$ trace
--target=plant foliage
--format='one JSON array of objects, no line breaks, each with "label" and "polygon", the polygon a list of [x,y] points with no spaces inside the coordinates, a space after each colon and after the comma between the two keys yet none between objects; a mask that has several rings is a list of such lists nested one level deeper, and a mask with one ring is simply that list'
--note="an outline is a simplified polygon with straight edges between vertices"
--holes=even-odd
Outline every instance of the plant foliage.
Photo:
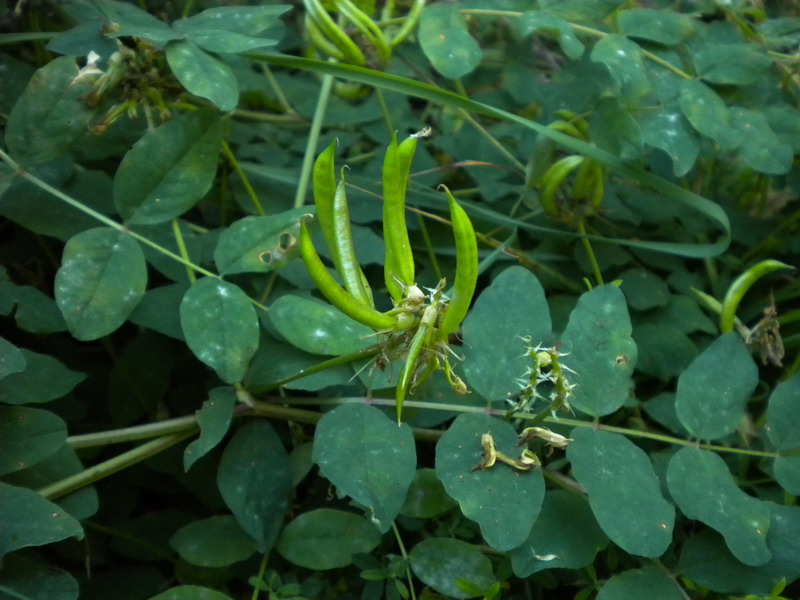
[{"label": "plant foliage", "polygon": [[550,598],[776,599],[800,596],[800,312],[798,305],[800,102],[800,13],[793,2],[523,0],[262,2],[69,0],[21,3],[0,12],[0,322],[0,599],[86,600]]}]

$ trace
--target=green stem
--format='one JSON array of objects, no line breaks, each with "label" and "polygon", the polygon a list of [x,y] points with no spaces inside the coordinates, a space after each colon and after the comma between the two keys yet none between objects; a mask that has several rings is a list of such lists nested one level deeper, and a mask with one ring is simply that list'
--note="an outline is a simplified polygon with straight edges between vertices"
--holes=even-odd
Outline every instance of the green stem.
[{"label": "green stem", "polygon": [[380,105],[382,115],[387,128],[388,133],[390,137],[395,134],[395,129],[393,121],[387,105],[385,99],[384,93],[380,88],[376,88],[375,93]]},{"label": "green stem", "polygon": [[[654,440],[667,444],[696,447],[713,451],[768,458],[778,458],[781,453],[727,447],[709,444],[704,444],[656,433],[600,424],[594,422],[558,417],[549,417],[543,420],[550,423],[580,427],[591,427],[598,430],[613,432],[628,436]],[[309,405],[338,405],[352,403],[363,403],[371,405],[393,407],[396,400],[384,398],[341,397],[335,398],[316,398],[280,399],[287,407]],[[407,408],[427,409],[463,413],[486,414],[503,419],[507,411],[501,409],[494,409],[481,406],[465,406],[423,401],[407,401],[403,405]],[[414,429],[415,436],[421,431],[424,438],[429,438],[433,432],[437,438],[446,432],[437,430],[419,430]],[[537,417],[535,413],[516,413],[513,418],[529,421]]]},{"label": "green stem", "polygon": [[63,496],[86,486],[117,472],[147,459],[163,451],[188,438],[194,433],[194,429],[157,438],[119,455],[38,490],[41,495],[50,500]]},{"label": "green stem", "polygon": [[294,207],[300,207],[305,203],[309,182],[315,158],[317,146],[322,126],[330,97],[334,79],[332,75],[326,74],[322,76],[322,82],[316,107],[312,121],[301,171],[294,201]]},{"label": "green stem", "polygon": [[194,430],[197,426],[197,420],[195,414],[172,419],[136,426],[88,434],[77,435],[68,437],[66,441],[73,449],[95,447],[141,440]]},{"label": "green stem", "polygon": [[184,7],[182,11],[182,18],[186,19],[190,14],[195,3],[195,0],[186,0]]},{"label": "green stem", "polygon": [[590,261],[597,285],[603,285],[604,282],[598,262],[590,241],[586,235],[585,221],[582,217],[578,222],[578,231],[583,236],[581,239],[585,250]]},{"label": "green stem", "polygon": [[[181,232],[178,219],[172,219],[172,225],[173,233],[181,256],[188,262],[189,262],[188,252]],[[194,284],[196,280],[194,270],[187,266],[186,269],[188,278],[190,283]]]},{"label": "green stem", "polygon": [[[196,417],[191,415],[157,423],[79,436],[71,436],[67,441],[73,448],[90,447],[142,439],[161,433],[169,432],[138,447],[43,488],[38,491],[49,499],[60,497],[144,460],[171,447],[193,435],[197,429]],[[275,398],[280,404],[262,401],[252,401],[249,406],[242,404],[237,407],[236,416],[259,416],[315,425],[324,415],[320,412],[294,408],[302,405],[333,406],[355,403],[391,407],[395,406],[395,399],[382,398],[341,397],[337,398]],[[709,444],[703,444],[655,433],[612,426],[574,419],[547,417],[543,421],[552,423],[577,427],[590,427],[627,436],[654,440],[667,444],[696,447],[717,452],[764,458],[778,458],[781,453],[727,447]],[[504,418],[504,410],[477,406],[464,406],[423,401],[406,400],[404,404],[408,408],[464,413],[484,414]],[[413,434],[418,441],[437,442],[446,431],[418,428],[413,428]],[[532,413],[517,413],[514,418],[528,421],[536,420],[540,416]]]},{"label": "green stem", "polygon": [[248,390],[251,395],[256,396],[261,396],[293,381],[333,367],[354,362],[360,359],[370,357],[379,353],[384,345],[376,343],[375,345],[350,353],[332,358],[307,368],[301,370],[293,374],[253,389]]},{"label": "green stem", "polygon": [[[263,555],[259,568],[258,578],[263,581],[264,576],[266,569],[269,554],[268,552]],[[253,592],[251,596],[251,600],[257,600],[260,594],[260,590],[258,587],[254,587]]]},{"label": "green stem", "polygon": [[410,569],[410,561],[398,529],[394,521],[392,524],[392,528],[402,556],[405,562],[406,574],[408,582],[411,599],[416,600],[415,589],[414,591],[413,581]]},{"label": "green stem", "polygon": [[267,215],[263,208],[254,189],[250,183],[248,178],[229,146],[227,142],[223,141],[222,148],[224,154],[239,178],[247,194],[257,213],[262,216]]},{"label": "green stem", "polygon": [[283,92],[281,87],[274,76],[269,65],[262,64],[262,70],[269,84],[279,103],[286,113],[293,115],[297,114],[292,106]]}]

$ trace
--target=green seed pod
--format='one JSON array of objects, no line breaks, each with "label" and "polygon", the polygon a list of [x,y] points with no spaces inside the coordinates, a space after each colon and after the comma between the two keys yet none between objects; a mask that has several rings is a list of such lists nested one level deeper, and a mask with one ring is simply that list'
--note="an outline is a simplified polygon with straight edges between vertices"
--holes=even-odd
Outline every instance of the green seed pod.
[{"label": "green seed pod", "polygon": [[439,325],[439,330],[446,335],[454,332],[463,320],[469,308],[476,287],[478,272],[478,253],[476,236],[471,222],[467,214],[456,201],[448,189],[442,186],[447,194],[456,245],[456,274],[453,289],[453,296]]}]

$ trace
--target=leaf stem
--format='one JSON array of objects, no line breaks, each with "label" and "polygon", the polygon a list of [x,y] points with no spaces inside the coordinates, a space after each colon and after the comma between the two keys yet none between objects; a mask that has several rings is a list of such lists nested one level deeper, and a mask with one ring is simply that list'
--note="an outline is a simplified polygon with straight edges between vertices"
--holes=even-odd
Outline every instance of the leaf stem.
[{"label": "leaf stem", "polygon": [[592,247],[591,242],[586,235],[585,219],[580,218],[578,222],[578,231],[582,236],[581,240],[591,264],[597,285],[603,285],[604,281],[599,266],[597,259]]},{"label": "leaf stem", "polygon": [[229,145],[226,141],[222,141],[222,149],[224,154],[239,178],[258,215],[264,216],[266,213],[263,208],[254,189],[250,183],[248,178],[232,151]]},{"label": "leaf stem", "polygon": [[295,110],[291,105],[281,88],[268,64],[262,64],[262,70],[279,103],[286,113],[290,115],[295,115],[297,114]]},{"label": "leaf stem", "polygon": [[252,389],[248,389],[249,393],[254,396],[260,396],[265,394],[291,382],[327,369],[337,366],[350,363],[360,359],[370,357],[378,354],[381,350],[383,344],[376,344],[366,348],[350,353],[332,358],[307,368],[301,370],[293,374]]},{"label": "leaf stem", "polygon": [[[180,227],[178,219],[172,219],[172,225],[173,233],[181,256],[189,263],[189,257],[183,236],[180,230]],[[187,266],[186,265],[187,276],[191,284],[195,284],[196,277],[193,269]]]},{"label": "leaf stem", "polygon": [[70,436],[66,441],[73,449],[95,447],[141,440],[194,430],[197,428],[197,420],[195,415],[187,416],[140,425],[94,433]]},{"label": "leaf stem", "polygon": [[330,97],[334,79],[332,75],[328,74],[324,74],[322,78],[322,82],[315,110],[312,121],[303,162],[294,201],[294,207],[300,207],[305,203],[310,177],[315,158],[316,150],[322,126]]},{"label": "leaf stem", "polygon": [[194,433],[194,429],[157,438],[119,455],[40,489],[37,491],[46,498],[50,500],[63,496],[119,471],[145,460],[163,451],[188,438]]},{"label": "leaf stem", "polygon": [[[771,458],[780,457],[781,453],[727,447],[710,444],[705,444],[661,434],[595,423],[594,421],[586,421],[551,416],[544,419],[545,422],[578,427],[591,427],[599,430],[617,433],[627,436],[653,440],[672,445],[691,446],[712,451],[738,454],[748,456]],[[287,409],[293,406],[314,405],[337,405],[351,403],[364,403],[370,405],[393,407],[395,403],[394,399],[382,398],[347,397],[335,398],[280,398],[281,402],[288,405]],[[463,413],[488,414],[502,419],[506,414],[506,410],[475,406],[468,406],[422,401],[407,401],[403,404],[407,408],[424,409]],[[445,431],[423,429],[423,430],[414,429],[414,434],[422,433],[422,439],[439,438]],[[513,418],[529,421],[537,417],[535,413],[515,413]]]},{"label": "leaf stem", "polygon": [[392,522],[392,528],[402,556],[405,562],[405,568],[410,592],[412,600],[416,600],[415,589],[414,591],[413,581],[410,569],[410,564],[408,555],[398,529],[395,522]]}]

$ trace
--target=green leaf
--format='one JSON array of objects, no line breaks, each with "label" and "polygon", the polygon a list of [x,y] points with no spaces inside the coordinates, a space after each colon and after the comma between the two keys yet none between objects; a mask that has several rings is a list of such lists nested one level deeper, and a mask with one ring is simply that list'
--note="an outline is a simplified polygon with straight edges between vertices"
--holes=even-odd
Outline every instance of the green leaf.
[{"label": "green leaf", "polygon": [[3,568],[0,572],[0,599],[5,600],[77,600],[79,596],[79,586],[77,581],[67,572],[44,563],[39,563],[19,555],[14,554],[6,557],[3,562]]},{"label": "green leaf", "polygon": [[85,231],[71,238],[65,246],[61,266],[56,275],[54,287],[56,301],[73,336],[82,341],[91,341],[112,333],[124,323],[144,294],[147,282],[147,271],[144,256],[138,244],[127,234],[110,228],[102,227]]},{"label": "green leaf", "polygon": [[269,316],[272,323],[281,335],[294,346],[311,354],[338,355],[351,353],[369,346],[375,342],[373,329],[351,319],[332,306],[324,302],[311,298],[287,294],[277,299],[270,307]]},{"label": "green leaf", "polygon": [[779,505],[772,502],[765,502],[771,516],[767,544],[772,554],[772,560],[763,565],[755,567],[745,566],[730,553],[723,540],[714,532],[706,530],[686,541],[681,554],[679,572],[701,586],[718,592],[731,594],[735,593],[767,595],[783,580],[790,584],[800,576],[800,549],[797,542],[800,537],[800,507]]},{"label": "green leaf", "polygon": [[439,73],[448,78],[457,79],[473,71],[481,62],[482,52],[478,43],[469,33],[466,22],[455,5],[445,3],[427,4],[422,13],[418,34],[421,48],[432,65]]},{"label": "green leaf", "polygon": [[181,585],[151,597],[147,600],[232,600],[230,596],[212,589],[195,585]]},{"label": "green leaf", "polygon": [[491,434],[498,450],[513,458],[519,456],[517,432],[506,422],[481,414],[468,414],[460,415],[438,442],[436,448],[436,473],[450,496],[458,502],[464,515],[477,522],[487,543],[497,550],[505,551],[517,547],[527,539],[541,508],[545,490],[541,468],[530,472],[522,472],[499,462],[487,470],[472,470],[481,460],[482,445],[481,440],[483,434]]},{"label": "green leaf", "polygon": [[292,488],[292,473],[288,456],[279,438],[268,422],[261,420],[252,420],[244,425],[235,435],[226,448],[219,464],[217,483],[220,493],[242,529],[254,539],[259,553],[265,553],[271,548],[280,531],[280,527],[288,507],[289,495]]},{"label": "green leaf", "polygon": [[680,108],[683,114],[696,131],[712,139],[724,150],[729,151],[735,149],[742,141],[731,124],[732,118],[728,107],[719,95],[707,85],[696,79],[683,80],[679,101]]},{"label": "green leaf", "polygon": [[667,381],[681,374],[697,356],[697,348],[688,336],[671,325],[647,323],[643,323],[636,326],[633,330],[633,337],[638,349],[637,371],[655,376],[662,380]]},{"label": "green leaf", "polygon": [[[463,599],[482,595],[485,590],[497,581],[493,573],[491,561],[476,547],[460,540],[441,538],[431,538],[418,543],[409,554],[409,562],[416,576],[424,583],[440,593],[453,598]],[[460,579],[468,580],[477,589],[471,594],[455,583]]]},{"label": "green leaf", "polygon": [[651,87],[644,64],[642,47],[620,34],[609,34],[596,43],[591,53],[591,61],[599,63],[603,63],[608,69],[622,96],[628,99],[640,98],[648,93]]},{"label": "green leaf", "polygon": [[354,554],[371,552],[381,542],[381,535],[377,528],[364,518],[354,514],[338,510],[322,508],[302,514],[286,525],[277,543],[276,548],[283,558],[298,566],[318,571],[341,568],[350,565]]},{"label": "green leaf", "polygon": [[209,52],[236,53],[277,44],[279,40],[275,37],[258,37],[267,29],[282,25],[278,17],[291,8],[286,5],[276,6],[229,6],[207,9],[187,19],[179,20],[172,24],[175,30],[185,34],[186,38]]},{"label": "green leaf", "polygon": [[618,278],[622,280],[621,288],[625,295],[628,305],[635,310],[644,311],[665,306],[671,298],[670,291],[665,281],[647,269],[633,268],[625,271]]},{"label": "green leaf", "polygon": [[771,129],[779,138],[783,142],[791,146],[794,152],[800,152],[800,112],[792,106],[785,104],[775,104],[764,107],[763,113],[767,120]]},{"label": "green leaf", "polygon": [[[76,474],[85,470],[74,449],[69,444],[62,444],[57,451],[34,465],[6,476],[8,483],[30,489],[39,489]],[[78,520],[89,518],[97,512],[99,506],[97,493],[94,487],[86,486],[58,498],[56,504],[74,518]]]},{"label": "green leaf", "polygon": [[785,578],[789,583],[800,578],[800,546],[798,542],[800,538],[800,507],[779,505],[772,502],[765,502],[770,512],[770,527],[767,539],[767,543],[773,557],[771,561],[759,569],[768,570],[773,573],[777,572],[773,579],[773,586],[778,584],[778,578]]},{"label": "green leaf", "polygon": [[556,32],[558,41],[561,48],[567,57],[573,60],[578,59],[583,53],[585,47],[574,34],[570,25],[567,21],[554,14],[547,13],[539,11],[523,13],[517,20],[517,25],[520,29],[523,36],[530,35],[543,29]]},{"label": "green leaf", "polygon": [[171,345],[165,344],[163,339],[148,332],[144,332],[129,341],[118,354],[108,377],[108,410],[115,426],[126,426],[138,421],[144,416],[153,412],[169,390],[175,364],[175,352]]},{"label": "green leaf", "polygon": [[693,54],[693,59],[698,76],[702,79],[715,84],[740,85],[749,85],[765,74],[772,65],[772,60],[769,56],[759,45],[752,43],[707,44],[700,47],[698,51]]},{"label": "green leaf", "polygon": [[618,287],[608,284],[596,288],[582,295],[571,315],[561,342],[565,353],[561,361],[574,372],[567,375],[570,382],[577,385],[573,392],[574,396],[570,401],[573,407],[596,418],[614,412],[628,399],[632,385],[631,376],[637,361],[637,348],[631,336],[631,325],[624,296]]},{"label": "green leaf", "polygon": [[71,537],[82,539],[84,534],[79,522],[35,491],[10,485],[0,482],[0,561],[8,553],[21,548],[44,545]]},{"label": "green leaf", "polygon": [[429,519],[446,512],[457,505],[446,493],[444,487],[433,469],[425,468],[417,470],[399,513],[405,516],[420,519]]},{"label": "green leaf", "polygon": [[119,213],[129,224],[154,224],[166,222],[191,209],[210,189],[215,177],[219,149],[222,141],[222,120],[214,110],[198,110],[181,114],[172,120],[148,132],[128,151],[120,164],[114,179],[114,202]]},{"label": "green leaf", "polygon": [[223,515],[195,521],[179,529],[171,539],[170,544],[182,559],[193,565],[206,568],[219,568],[228,566],[247,559],[257,551],[253,539],[242,530],[233,516]]},{"label": "green leaf", "polygon": [[338,489],[374,512],[374,517],[383,533],[389,529],[400,509],[415,474],[416,464],[416,449],[411,429],[405,424],[398,426],[377,408],[363,404],[345,404],[324,415],[317,426],[314,438],[313,459],[320,469],[321,474],[331,481]]},{"label": "green leaf", "polygon": [[184,337],[181,327],[179,310],[180,304],[188,288],[188,283],[178,283],[147,290],[142,299],[129,317],[129,321],[140,326],[173,338],[183,341]]},{"label": "green leaf", "polygon": [[524,377],[527,370],[532,366],[530,357],[525,356],[526,344],[520,337],[529,335],[531,345],[547,345],[551,338],[551,323],[550,314],[542,286],[533,274],[523,267],[511,267],[502,272],[480,295],[464,322],[463,333],[464,371],[471,389],[488,400],[504,400],[519,390],[518,378]]},{"label": "green leaf", "polygon": [[222,112],[229,112],[236,108],[239,98],[239,89],[236,77],[233,71],[226,63],[203,50],[194,43],[186,40],[168,42],[166,49],[167,61],[174,74],[187,91],[195,95],[208,100],[218,107]]},{"label": "green leaf", "polygon": [[26,365],[23,371],[7,375],[0,383],[0,402],[16,405],[45,403],[65,396],[87,376],[83,373],[70,370],[54,357],[36,353],[21,348],[21,353]]},{"label": "green leaf", "polygon": [[640,569],[625,571],[611,577],[603,586],[597,596],[597,600],[628,600],[632,598],[657,598],[661,600],[685,600],[686,594],[668,572],[654,565],[650,565]]},{"label": "green leaf", "polygon": [[546,493],[541,512],[525,542],[508,553],[514,572],[518,577],[524,578],[547,569],[581,569],[592,564],[597,553],[608,545],[608,540],[591,511],[589,504],[581,495],[565,490],[551,490]]},{"label": "green leaf", "polygon": [[673,160],[673,172],[676,177],[682,177],[690,171],[696,162],[700,149],[698,137],[680,110],[678,106],[666,106],[659,109],[643,111],[639,118],[639,123],[644,143],[652,147],[662,150]]},{"label": "green leaf", "polygon": [[616,99],[601,99],[597,105],[595,114],[590,118],[590,135],[598,146],[618,156],[627,161],[633,160],[641,155],[643,148],[643,135],[639,124],[633,117],[626,106],[622,104]]},{"label": "green leaf", "polygon": [[753,593],[768,594],[777,580],[767,572],[762,572],[763,567],[751,567],[744,565],[731,554],[723,539],[716,532],[706,529],[688,539],[682,547],[678,572],[696,584],[710,590],[722,593]]},{"label": "green leaf", "polygon": [[783,580],[790,584],[800,576],[800,549],[796,541],[800,538],[800,509],[796,506],[783,506],[770,502],[765,502],[770,514],[770,522],[767,544],[772,554],[772,560],[757,567],[745,566],[731,554],[721,537],[714,532],[707,530],[688,539],[682,550],[679,572],[701,586],[724,594],[752,594],[767,595]]},{"label": "green leaf", "polygon": [[67,327],[63,317],[54,299],[34,287],[28,286],[18,286],[14,293],[17,303],[17,309],[15,313],[15,319],[19,328],[32,333],[54,333],[66,331]]},{"label": "green leaf", "polygon": [[676,402],[677,413],[682,423],[694,437],[707,440],[719,439],[735,431],[739,427],[747,403],[758,382],[758,369],[738,333],[731,332],[718,338],[699,355],[680,376],[678,380]]},{"label": "green leaf", "polygon": [[599,524],[611,540],[627,552],[638,556],[657,557],[663,554],[671,542],[675,515],[674,507],[662,497],[660,485],[647,454],[622,435],[588,428],[575,428],[571,435],[574,440],[567,448],[567,457],[572,464],[573,473],[578,482],[586,488],[592,510]]},{"label": "green leaf", "polygon": [[13,56],[9,53],[3,53],[0,57],[0,68],[3,72],[3,86],[0,90],[0,112],[8,115],[11,111],[14,105],[23,92],[36,69],[29,64]]},{"label": "green leaf", "polygon": [[787,456],[780,456],[775,459],[774,466],[774,474],[777,481],[788,493],[795,495],[800,495],[800,456],[793,455]]},{"label": "green leaf", "polygon": [[0,336],[0,381],[11,374],[23,372],[26,367],[26,360],[21,350]]},{"label": "green leaf", "polygon": [[659,43],[668,46],[676,45],[693,32],[694,28],[694,22],[688,15],[669,10],[660,10],[641,8],[620,11],[617,16],[619,25],[625,35]]},{"label": "green leaf", "polygon": [[239,383],[243,379],[249,362],[258,347],[259,327],[257,315],[247,296],[238,286],[216,278],[207,277],[197,281],[186,293],[180,306],[181,325],[188,346],[199,360],[216,371],[221,380],[230,384]]},{"label": "green leaf", "polygon": [[540,0],[539,4],[541,9],[549,11],[557,14],[569,21],[586,21],[601,20],[618,7],[625,3],[621,0]]},{"label": "green leaf", "polygon": [[36,71],[8,117],[5,133],[5,141],[12,156],[25,167],[52,160],[69,152],[76,144],[79,139],[87,134],[90,121],[96,112],[88,107],[82,97],[90,91],[96,75],[79,75],[79,70],[73,58],[61,56]]},{"label": "green leaf", "polygon": [[[211,262],[210,250],[217,241],[220,230],[214,232],[200,233],[193,229],[186,220],[179,219],[172,222],[153,225],[141,225],[133,227],[136,232],[155,244],[159,248],[167,250],[175,254],[181,254],[185,250],[187,259],[194,264]],[[172,281],[186,284],[187,289],[192,282],[189,278],[186,266],[173,258],[164,254],[149,244],[143,242],[142,247],[148,264]],[[177,225],[179,236],[175,232],[174,225]],[[183,244],[179,245],[179,237]]]},{"label": "green leaf", "polygon": [[309,213],[308,207],[301,207],[276,214],[267,216],[249,216],[235,222],[225,229],[220,236],[214,255],[215,262],[220,273],[224,275],[247,272],[266,273],[284,264],[296,254],[296,244],[302,216]]},{"label": "green leaf", "polygon": [[0,475],[4,475],[33,465],[54,453],[64,444],[67,436],[66,424],[58,417],[51,412],[34,408],[0,406]]},{"label": "green leaf", "polygon": [[771,394],[767,408],[765,429],[770,441],[778,451],[787,451],[800,449],[800,374],[796,374],[789,379],[780,383]]},{"label": "green leaf", "polygon": [[[65,242],[78,233],[97,226],[97,220],[54,197],[49,191],[43,189],[26,179],[18,177],[13,179],[7,190],[0,196],[0,214],[35,233],[55,237]],[[52,186],[61,190],[83,204],[103,214],[109,214],[111,207],[111,180],[108,175],[94,171],[82,170],[76,171],[73,164],[64,158],[31,167],[29,172]]]},{"label": "green leaf", "polygon": [[[244,384],[248,390],[258,390],[264,386],[271,386],[275,382],[298,373],[321,362],[320,357],[300,350],[288,344],[279,342],[266,336],[262,335],[259,347],[251,362]],[[317,372],[290,382],[282,386],[288,389],[294,389],[310,391],[318,391],[326,387],[337,385],[347,385],[353,381],[353,368],[349,365],[343,364]],[[280,356],[280,360],[275,360],[275,356]]]},{"label": "green leaf", "polygon": [[769,511],[763,502],[744,493],[737,485],[724,461],[715,453],[691,447],[684,447],[671,458],[667,472],[667,481],[670,493],[680,509],[688,518],[699,520],[723,535],[729,548],[740,561],[748,565],[761,565],[770,560],[771,556],[766,540],[770,525]]},{"label": "green leaf", "polygon": [[759,110],[752,110],[734,106],[730,111],[732,127],[740,137],[741,141],[737,150],[737,156],[748,165],[759,172],[776,175],[782,175],[787,173],[791,170],[794,157],[794,151],[790,145],[782,141],[770,126],[764,114]]},{"label": "green leaf", "polygon": [[103,4],[104,9],[110,11],[105,16],[120,27],[113,32],[116,37],[127,36],[144,38],[158,45],[178,37],[175,32],[157,17],[147,12],[138,6],[120,2],[114,2],[113,4],[107,3]]},{"label": "green leaf", "polygon": [[210,390],[208,400],[204,401],[202,407],[195,413],[200,430],[199,438],[188,445],[184,451],[183,460],[184,470],[188,472],[195,462],[219,444],[227,433],[231,422],[236,401],[236,393],[233,387],[221,387]]}]

